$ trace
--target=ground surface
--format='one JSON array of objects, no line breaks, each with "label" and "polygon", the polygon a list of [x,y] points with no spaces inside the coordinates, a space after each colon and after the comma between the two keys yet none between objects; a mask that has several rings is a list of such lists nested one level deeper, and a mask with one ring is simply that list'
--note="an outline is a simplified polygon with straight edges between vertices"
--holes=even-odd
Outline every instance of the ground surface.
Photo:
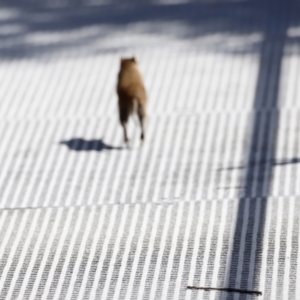
[{"label": "ground surface", "polygon": [[[300,281],[299,213],[300,209],[300,83],[300,24],[299,3],[290,0],[250,1],[99,1],[89,2],[56,0],[45,2],[1,2],[0,21],[0,299],[292,299],[299,299]],[[149,117],[145,145],[139,149],[139,130],[134,121],[131,125],[132,150],[123,149],[121,128],[118,122],[115,87],[120,57],[135,55],[139,61],[149,94]],[[264,292],[263,296],[226,292],[188,290],[188,286],[233,287]]]}]

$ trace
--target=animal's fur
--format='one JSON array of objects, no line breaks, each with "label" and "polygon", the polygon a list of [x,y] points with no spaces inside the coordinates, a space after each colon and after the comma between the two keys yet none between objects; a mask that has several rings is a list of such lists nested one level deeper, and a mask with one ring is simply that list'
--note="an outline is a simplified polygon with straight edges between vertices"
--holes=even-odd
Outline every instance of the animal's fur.
[{"label": "animal's fur", "polygon": [[127,126],[128,120],[131,114],[137,113],[140,122],[141,128],[141,140],[143,143],[145,136],[145,123],[147,115],[147,95],[142,76],[139,70],[137,62],[134,56],[133,58],[121,58],[120,69],[118,76],[117,92],[118,96],[119,113],[120,121],[124,131],[124,141],[128,146]]}]

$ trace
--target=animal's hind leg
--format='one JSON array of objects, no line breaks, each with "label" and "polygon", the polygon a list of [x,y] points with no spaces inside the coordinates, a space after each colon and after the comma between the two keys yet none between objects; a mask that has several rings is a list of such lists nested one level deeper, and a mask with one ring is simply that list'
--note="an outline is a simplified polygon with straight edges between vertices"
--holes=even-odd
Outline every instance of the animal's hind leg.
[{"label": "animal's hind leg", "polygon": [[123,128],[124,136],[124,141],[127,146],[128,146],[129,140],[127,134],[127,122],[122,122],[121,124]]},{"label": "animal's hind leg", "polygon": [[129,141],[127,133],[127,125],[130,113],[130,110],[127,108],[120,108],[120,121],[123,128],[124,136],[124,142],[128,147]]},{"label": "animal's hind leg", "polygon": [[139,119],[141,127],[141,134],[140,138],[142,142],[144,141],[145,137],[145,127],[146,117],[146,113],[145,108],[141,105],[139,105],[138,108],[137,112]]}]

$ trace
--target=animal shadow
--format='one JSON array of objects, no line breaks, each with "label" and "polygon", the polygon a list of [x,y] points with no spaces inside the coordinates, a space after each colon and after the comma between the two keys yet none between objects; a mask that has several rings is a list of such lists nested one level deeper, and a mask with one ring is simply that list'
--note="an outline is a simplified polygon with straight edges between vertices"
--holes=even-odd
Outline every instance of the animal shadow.
[{"label": "animal shadow", "polygon": [[72,139],[64,141],[62,141],[58,144],[62,144],[67,146],[70,150],[79,151],[94,151],[113,150],[120,150],[124,148],[120,147],[116,147],[106,144],[101,140],[103,139],[91,140],[85,140],[81,138],[72,138]]}]

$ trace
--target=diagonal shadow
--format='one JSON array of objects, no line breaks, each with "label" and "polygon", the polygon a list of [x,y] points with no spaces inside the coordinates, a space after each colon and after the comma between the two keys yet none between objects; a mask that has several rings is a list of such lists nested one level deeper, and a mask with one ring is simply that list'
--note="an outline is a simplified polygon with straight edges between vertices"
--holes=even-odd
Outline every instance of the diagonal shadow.
[{"label": "diagonal shadow", "polygon": [[[293,5],[293,1],[267,0],[259,4],[260,10],[264,12],[265,18],[265,24],[263,29],[264,39],[261,46],[259,72],[253,109],[252,127],[250,133],[246,165],[245,176],[241,184],[242,188],[239,201],[234,235],[232,241],[232,252],[228,267],[227,278],[227,283],[229,287],[236,287],[244,289],[259,288],[259,276],[262,259],[261,255],[263,244],[263,238],[267,204],[268,204],[268,197],[272,184],[273,177],[272,168],[277,164],[253,164],[253,161],[267,161],[274,162],[280,114],[278,107],[279,91],[281,72],[281,67],[285,44],[287,39],[286,34],[289,24],[289,14],[292,10]],[[232,299],[234,296],[228,293],[228,299]],[[246,227],[246,234],[241,231]]]},{"label": "diagonal shadow", "polygon": [[79,151],[100,151],[98,152],[105,150],[120,150],[124,148],[120,147],[117,147],[111,146],[103,142],[102,139],[96,140],[85,140],[81,138],[73,138],[71,139],[66,141],[62,141],[58,144],[62,144],[67,146],[70,150]]},{"label": "diagonal shadow", "polygon": [[258,165],[262,165],[279,166],[294,164],[299,164],[300,162],[300,158],[298,157],[293,157],[295,158],[279,160],[275,159],[261,160],[257,160],[249,161],[247,165],[237,166],[228,167],[224,168],[219,168],[218,171],[225,171],[223,170],[229,171],[245,169],[247,169],[250,167],[254,167]]}]

